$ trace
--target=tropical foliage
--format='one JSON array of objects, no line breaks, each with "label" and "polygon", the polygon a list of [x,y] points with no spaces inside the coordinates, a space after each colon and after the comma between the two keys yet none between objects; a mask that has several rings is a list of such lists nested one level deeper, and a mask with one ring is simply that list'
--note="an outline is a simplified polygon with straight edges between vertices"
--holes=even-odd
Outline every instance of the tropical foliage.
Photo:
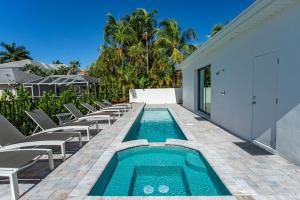
[{"label": "tropical foliage", "polygon": [[80,61],[76,60],[71,60],[73,61],[70,61],[68,73],[71,74],[78,74],[80,69]]},{"label": "tropical foliage", "polygon": [[[24,66],[23,71],[24,71],[37,75],[41,76],[56,75],[79,74],[78,73],[80,69],[80,63],[78,60],[74,60],[70,61],[69,65],[67,66],[64,64],[59,60],[55,60],[51,63],[56,64],[61,66],[54,70],[48,70],[42,69],[38,66],[28,64]],[[9,44],[2,42],[0,45],[3,49],[0,53],[0,64],[5,63],[23,60],[26,59],[33,59],[29,56],[30,52],[23,46],[18,46],[14,43]]]},{"label": "tropical foliage", "polygon": [[73,103],[80,108],[83,113],[86,113],[86,110],[82,107],[80,107],[80,102],[86,102],[93,103],[94,100],[99,100],[98,98],[89,94],[86,94],[82,97],[76,96],[76,92],[71,88],[67,89],[66,91],[62,92],[60,96],[56,97],[53,93],[44,93],[42,97],[38,99],[32,99],[31,95],[26,89],[22,87],[17,87],[17,96],[13,95],[8,89],[0,96],[0,113],[10,121],[15,126],[23,133],[26,135],[31,134],[35,127],[34,123],[26,116],[25,111],[33,109],[40,108],[44,110],[54,121],[58,121],[56,114],[60,113],[67,112],[62,104],[69,103]]},{"label": "tropical foliage", "polygon": [[[57,59],[56,63],[52,63],[55,64],[62,64],[56,69],[50,70],[42,69],[38,66],[27,64],[24,66],[23,71],[25,71],[29,73],[44,77],[51,75],[71,75],[78,74],[78,73],[80,69],[80,62],[77,60],[72,60],[68,66],[59,62]],[[58,61],[59,63],[57,63]]]},{"label": "tropical foliage", "polygon": [[152,88],[163,87],[180,87],[180,82],[175,77],[175,65],[181,62],[197,48],[192,42],[196,40],[196,33],[193,29],[181,30],[179,24],[174,20],[159,20],[157,11],[148,12],[144,9],[140,8],[134,11],[129,15],[127,15],[118,20],[111,14],[107,14],[107,22],[104,28],[104,43],[100,48],[100,55],[94,64],[90,67],[89,72],[90,75],[100,78],[101,86],[101,90],[104,98],[116,98],[120,93],[124,98],[128,93],[128,89],[133,88],[144,88],[148,87]]},{"label": "tropical foliage", "polygon": [[0,51],[0,63],[3,63],[17,61],[25,59],[31,59],[30,54],[30,52],[23,46],[17,46],[16,43],[8,44],[3,42],[0,44],[4,50],[2,51]]},{"label": "tropical foliage", "polygon": [[47,71],[42,69],[38,66],[33,65],[29,64],[26,64],[22,70],[29,73],[44,77],[48,75]]},{"label": "tropical foliage", "polygon": [[70,61],[69,65],[62,64],[58,59],[57,61],[53,62],[53,64],[57,64],[57,65],[61,64],[60,67],[54,70],[51,70],[47,73],[50,75],[67,75],[78,74],[78,73],[80,69],[80,61],[76,60],[74,60]]},{"label": "tropical foliage", "polygon": [[214,26],[213,27],[211,31],[210,37],[211,37],[215,36],[218,32],[222,30],[226,24],[217,24]]}]

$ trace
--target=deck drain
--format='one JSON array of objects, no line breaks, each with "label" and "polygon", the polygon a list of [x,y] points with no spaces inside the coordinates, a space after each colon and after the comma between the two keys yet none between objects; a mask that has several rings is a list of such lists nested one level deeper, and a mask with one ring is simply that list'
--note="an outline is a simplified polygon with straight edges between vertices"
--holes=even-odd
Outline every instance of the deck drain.
[{"label": "deck drain", "polygon": [[168,193],[169,191],[169,187],[166,185],[160,185],[158,190],[159,190],[160,193]]},{"label": "deck drain", "polygon": [[145,194],[150,194],[154,192],[154,188],[150,185],[146,185],[146,187],[145,185],[143,190]]}]

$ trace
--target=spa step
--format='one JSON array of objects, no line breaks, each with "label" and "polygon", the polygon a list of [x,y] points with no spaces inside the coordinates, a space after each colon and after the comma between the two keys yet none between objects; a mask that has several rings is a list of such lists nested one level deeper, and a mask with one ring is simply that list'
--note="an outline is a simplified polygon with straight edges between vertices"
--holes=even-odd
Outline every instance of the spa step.
[{"label": "spa step", "polygon": [[201,160],[199,156],[196,155],[191,153],[187,153],[186,158],[185,156],[185,161],[186,165],[192,169],[193,169],[200,172],[206,173],[207,171],[206,167],[202,160]]}]

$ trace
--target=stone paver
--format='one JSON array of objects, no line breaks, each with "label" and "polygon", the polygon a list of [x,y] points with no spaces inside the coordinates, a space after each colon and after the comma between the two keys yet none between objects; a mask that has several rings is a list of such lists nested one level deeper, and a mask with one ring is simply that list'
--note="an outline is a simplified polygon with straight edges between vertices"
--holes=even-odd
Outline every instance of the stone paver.
[{"label": "stone paver", "polygon": [[178,121],[185,126],[187,130],[186,134],[192,134],[195,138],[189,146],[200,151],[212,166],[216,172],[231,192],[239,199],[300,199],[300,168],[287,160],[277,155],[273,155],[254,145],[238,138],[208,121],[202,119],[197,115],[178,105],[168,105],[169,109],[172,110]]},{"label": "stone paver", "polygon": [[[102,199],[110,200],[124,199],[155,199],[159,200],[166,199],[178,200],[197,199],[210,199],[261,200],[272,199],[276,200],[283,199],[300,199],[300,168],[281,157],[277,155],[273,155],[253,145],[238,138],[219,127],[191,112],[179,105],[146,105],[146,107],[167,107],[187,137],[187,141],[171,139],[164,144],[152,144],[144,140],[131,141],[122,143],[125,136],[137,116],[144,106],[141,104],[134,104],[133,109],[120,118],[110,127],[106,127],[88,143],[66,161],[62,163],[52,172],[48,175],[49,171],[41,168],[38,174],[44,174],[43,180],[37,184],[35,183],[28,183],[21,184],[21,193],[27,192],[22,197],[22,199]],[[131,147],[142,145],[177,145],[195,149],[202,153],[231,192],[234,196],[220,197],[88,197],[87,194],[103,170],[113,154],[117,151]],[[0,184],[0,197],[9,197],[9,188],[8,184]],[[32,172],[25,173],[24,177]]]},{"label": "stone paver", "polygon": [[[78,146],[76,142],[67,145],[68,159],[62,163],[60,159],[55,160],[56,166],[59,165],[55,170],[50,173],[48,166],[48,161],[46,160],[39,161],[38,163],[27,169],[18,176],[20,179],[24,178],[24,181],[19,181],[19,184],[21,199],[65,199],[81,180],[94,164],[112,142],[127,125],[132,117],[133,121],[142,108],[144,104],[135,104],[130,112],[125,113],[121,118],[116,118],[117,120],[110,126],[103,124],[99,125],[101,130],[98,134],[93,131],[95,136],[79,150],[78,150]],[[7,179],[4,181],[0,181],[0,199],[10,199],[10,188]],[[77,150],[76,154],[70,154]],[[58,153],[58,155],[54,157],[60,158]],[[83,140],[87,139],[83,136]]]}]

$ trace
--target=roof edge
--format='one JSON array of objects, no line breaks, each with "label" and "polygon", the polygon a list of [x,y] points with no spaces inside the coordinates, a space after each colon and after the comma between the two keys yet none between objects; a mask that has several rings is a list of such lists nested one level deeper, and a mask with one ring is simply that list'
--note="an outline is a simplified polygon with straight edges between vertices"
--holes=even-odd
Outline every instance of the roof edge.
[{"label": "roof edge", "polygon": [[276,1],[277,0],[256,0],[256,1],[243,11],[226,25],[223,29],[210,39],[201,45],[201,47],[194,52],[184,60],[181,64],[176,67],[176,70],[180,70],[184,68],[185,65],[191,61],[191,59],[213,46],[217,43],[221,42],[223,39],[227,37],[238,28],[243,25],[252,18],[258,13],[260,12],[266,7],[270,5]]}]

